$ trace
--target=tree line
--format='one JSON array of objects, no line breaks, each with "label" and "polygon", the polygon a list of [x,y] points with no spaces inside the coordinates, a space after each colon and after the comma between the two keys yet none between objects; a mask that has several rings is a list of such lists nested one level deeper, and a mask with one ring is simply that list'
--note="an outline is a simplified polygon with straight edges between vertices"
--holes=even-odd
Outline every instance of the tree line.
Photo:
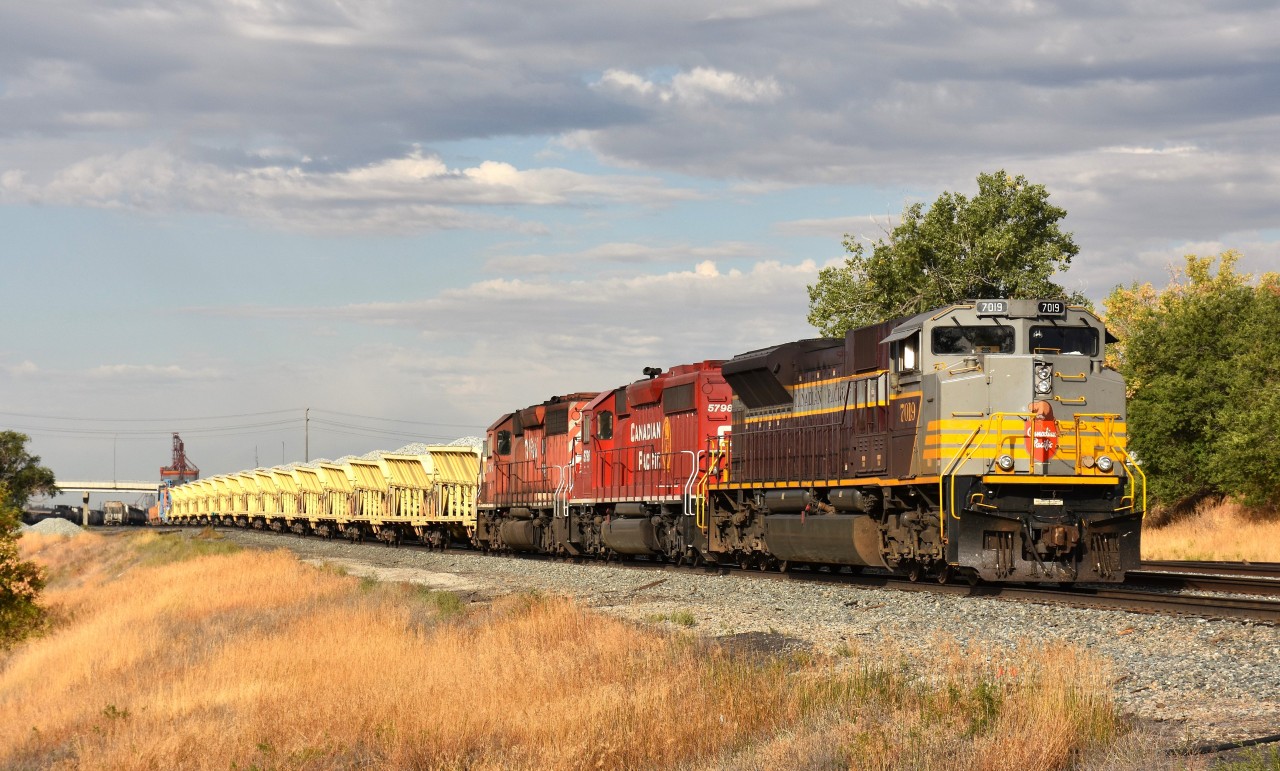
[{"label": "tree line", "polygon": [[[1124,374],[1129,391],[1128,446],[1146,473],[1155,503],[1169,509],[1187,508],[1211,496],[1238,496],[1250,505],[1280,508],[1280,454],[1271,450],[1280,434],[1280,273],[1257,277],[1234,270],[1241,255],[1228,250],[1216,256],[1188,256],[1163,289],[1136,283],[1115,288],[1103,302],[1105,323],[1120,341],[1108,347],[1107,363]],[[899,223],[868,246],[856,235],[845,235],[845,263],[824,268],[809,289],[809,322],[826,336],[841,336],[851,328],[922,312],[968,298],[1061,299],[1093,308],[1087,298],[1053,281],[1079,251],[1071,235],[1059,226],[1067,212],[1051,203],[1046,187],[1000,171],[978,175],[976,196],[945,192],[926,208],[921,202],[906,206]]]}]

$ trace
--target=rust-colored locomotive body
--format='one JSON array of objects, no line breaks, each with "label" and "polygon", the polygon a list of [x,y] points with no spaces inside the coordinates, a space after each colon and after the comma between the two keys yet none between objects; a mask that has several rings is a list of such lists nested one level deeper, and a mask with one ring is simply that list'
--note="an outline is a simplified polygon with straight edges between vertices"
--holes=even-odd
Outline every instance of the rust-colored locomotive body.
[{"label": "rust-colored locomotive body", "polygon": [[581,441],[582,408],[597,396],[597,392],[566,394],[505,415],[488,428],[480,498],[474,539],[481,548],[520,551],[554,551],[550,525],[554,517],[566,511],[572,479],[571,469]]},{"label": "rust-colored locomotive body", "polygon": [[646,368],[647,378],[600,394],[583,408],[583,442],[575,458],[573,485],[568,507],[556,529],[557,540],[564,552],[575,555],[682,555],[694,543],[695,517],[705,496],[702,488],[719,437],[726,440],[731,423],[732,394],[719,369],[722,362],[712,360],[667,369]]}]

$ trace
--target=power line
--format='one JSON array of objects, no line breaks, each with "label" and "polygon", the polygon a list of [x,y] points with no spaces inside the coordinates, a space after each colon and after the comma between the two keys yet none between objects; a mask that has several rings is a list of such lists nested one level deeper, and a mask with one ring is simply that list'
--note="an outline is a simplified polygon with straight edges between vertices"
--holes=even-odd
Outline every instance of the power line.
[{"label": "power line", "polygon": [[[169,429],[122,429],[100,428],[69,428],[42,426],[27,426],[16,424],[10,424],[10,428],[37,433],[87,437],[102,436],[167,436],[174,432]],[[258,433],[266,429],[277,430],[286,426],[301,427],[301,418],[278,421],[269,421],[235,425],[200,427],[189,427],[181,429],[181,433],[210,436],[219,435],[234,435],[241,432]]]},{"label": "power line", "polygon": [[233,419],[299,412],[303,409],[296,408],[261,412],[244,413],[216,416],[182,417],[152,418],[108,418],[76,417],[41,415],[0,411],[0,415],[32,419],[85,422],[180,422],[184,421]]},{"label": "power line", "polygon": [[[427,434],[419,432],[398,431],[373,427],[368,427],[347,423],[316,418],[312,418],[312,422],[333,433],[349,433],[354,430],[356,435],[374,437],[430,438],[441,439],[451,439],[456,437]],[[338,429],[349,429],[349,431],[343,431]]]},{"label": "power line", "polygon": [[481,429],[474,424],[458,424],[418,421],[403,419],[387,418],[336,411],[319,408],[313,408],[313,411],[341,416],[371,420],[429,426],[435,426],[455,428]]}]

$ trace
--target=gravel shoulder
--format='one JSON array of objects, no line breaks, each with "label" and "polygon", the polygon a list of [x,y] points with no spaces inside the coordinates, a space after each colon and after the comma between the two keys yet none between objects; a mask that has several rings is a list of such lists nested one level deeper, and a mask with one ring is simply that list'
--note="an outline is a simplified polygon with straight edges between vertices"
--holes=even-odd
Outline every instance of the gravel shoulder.
[{"label": "gravel shoulder", "polygon": [[694,633],[754,648],[797,650],[882,649],[889,640],[906,655],[926,657],[948,641],[1004,649],[1057,642],[1079,645],[1110,661],[1116,702],[1171,746],[1235,740],[1280,733],[1280,627],[1260,623],[1182,618],[1097,609],[1069,608],[993,598],[959,597],[876,588],[766,580],[749,575],[720,575],[491,556],[463,550],[440,552],[223,529],[222,536],[251,548],[287,548],[308,563],[337,565],[353,575],[385,581],[409,582],[454,592],[468,602],[484,602],[499,595],[534,590],[566,595],[604,612],[642,623],[692,613]]}]

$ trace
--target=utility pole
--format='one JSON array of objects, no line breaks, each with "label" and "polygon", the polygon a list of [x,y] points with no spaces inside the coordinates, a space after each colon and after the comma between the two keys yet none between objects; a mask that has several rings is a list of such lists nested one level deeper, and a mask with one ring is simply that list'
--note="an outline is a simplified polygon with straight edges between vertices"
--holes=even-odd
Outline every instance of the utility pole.
[{"label": "utility pole", "polygon": [[304,412],[304,462],[309,462],[309,408],[306,408]]}]

